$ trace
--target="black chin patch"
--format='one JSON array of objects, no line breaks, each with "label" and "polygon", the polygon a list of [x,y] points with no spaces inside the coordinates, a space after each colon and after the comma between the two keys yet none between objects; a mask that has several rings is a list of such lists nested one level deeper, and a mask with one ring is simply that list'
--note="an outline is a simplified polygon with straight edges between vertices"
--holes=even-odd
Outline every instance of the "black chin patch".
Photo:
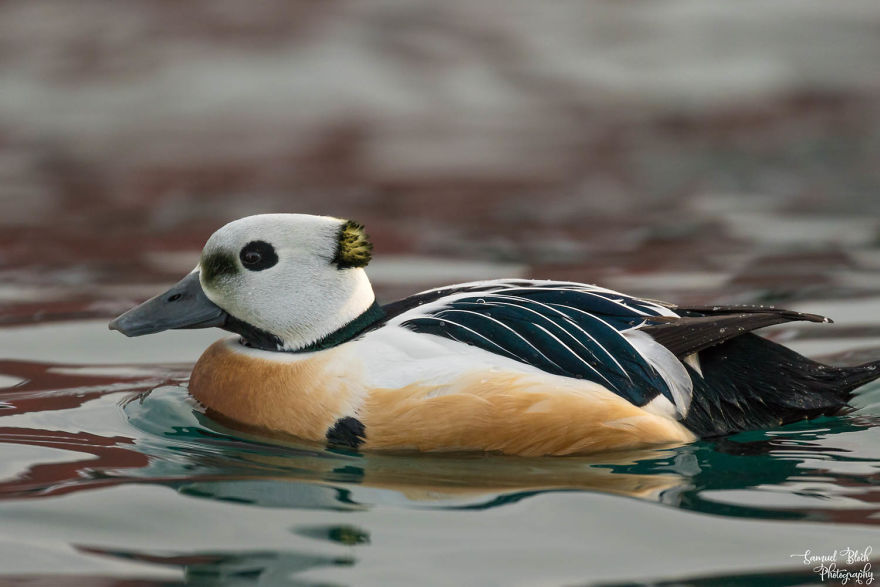
[{"label": "black chin patch", "polygon": [[241,336],[249,347],[270,351],[279,351],[283,349],[284,344],[282,339],[271,333],[260,329],[231,315],[228,315],[224,324],[223,329]]},{"label": "black chin patch", "polygon": [[353,417],[345,417],[337,420],[331,428],[326,432],[326,438],[329,445],[334,446],[340,446],[350,448],[357,448],[363,444],[365,440],[365,426],[357,419]]}]

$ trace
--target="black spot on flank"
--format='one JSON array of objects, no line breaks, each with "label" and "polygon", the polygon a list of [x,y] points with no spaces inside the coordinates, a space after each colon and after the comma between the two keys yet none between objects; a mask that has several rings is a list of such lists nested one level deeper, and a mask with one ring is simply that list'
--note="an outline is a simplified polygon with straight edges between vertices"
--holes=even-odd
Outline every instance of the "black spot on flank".
[{"label": "black spot on flank", "polygon": [[357,448],[365,442],[365,428],[362,422],[353,417],[345,417],[336,421],[332,428],[327,431],[326,438],[329,445]]},{"label": "black spot on flank", "polygon": [[211,283],[224,276],[228,276],[235,275],[239,270],[234,258],[230,254],[222,252],[216,252],[203,257],[200,264],[202,276],[206,282]]},{"label": "black spot on flank", "polygon": [[244,267],[251,271],[262,271],[275,265],[278,261],[278,256],[271,244],[264,241],[252,241],[245,245],[239,253],[239,257]]}]

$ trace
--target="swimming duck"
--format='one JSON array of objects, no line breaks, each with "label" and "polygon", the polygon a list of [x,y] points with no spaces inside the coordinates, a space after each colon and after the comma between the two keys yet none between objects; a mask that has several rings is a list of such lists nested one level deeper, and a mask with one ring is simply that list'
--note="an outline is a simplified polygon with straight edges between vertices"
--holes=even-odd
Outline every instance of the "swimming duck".
[{"label": "swimming duck", "polygon": [[194,366],[188,390],[208,410],[250,426],[359,450],[488,451],[522,455],[564,455],[685,442],[840,412],[857,387],[880,376],[880,361],[846,368],[821,365],[750,331],[789,321],[830,322],[824,317],[767,307],[682,307],[580,283],[510,279],[466,283],[434,289],[380,307],[365,270],[373,248],[361,224],[337,218],[296,214],[268,214],[243,218],[223,226],[208,239],[196,268],[172,288],[117,317],[109,327],[132,337],[170,329],[219,327],[237,335],[211,344]]}]

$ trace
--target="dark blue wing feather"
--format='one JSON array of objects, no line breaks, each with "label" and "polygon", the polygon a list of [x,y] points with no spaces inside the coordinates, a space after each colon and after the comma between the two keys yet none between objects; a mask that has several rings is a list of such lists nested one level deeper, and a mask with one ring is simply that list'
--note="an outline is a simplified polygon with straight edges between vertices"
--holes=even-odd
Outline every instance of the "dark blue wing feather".
[{"label": "dark blue wing feather", "polygon": [[660,315],[657,307],[647,302],[605,291],[594,291],[558,283],[535,285],[528,282],[509,282],[493,288],[464,290],[473,295],[451,297],[444,303],[443,297],[432,301],[421,315],[404,320],[401,325],[412,330],[453,339],[533,366],[552,374],[589,380],[600,384],[637,405],[644,405],[660,393],[672,399],[668,386],[659,374],[623,335],[622,331],[645,324]]},{"label": "dark blue wing feather", "polygon": [[[578,357],[596,370],[602,369],[603,365],[618,371],[620,375],[626,376],[626,371],[615,361],[614,348],[619,342],[616,337],[611,339],[612,346],[610,350],[599,343],[597,339],[576,322],[554,308],[513,297],[501,296],[494,296],[487,300],[481,297],[482,302],[474,303],[467,300],[461,300],[452,305],[457,309],[464,309],[494,319],[515,330],[527,340],[531,331],[545,329],[552,335],[558,337],[563,344],[574,348]],[[609,327],[596,319],[598,329],[604,329]]]}]

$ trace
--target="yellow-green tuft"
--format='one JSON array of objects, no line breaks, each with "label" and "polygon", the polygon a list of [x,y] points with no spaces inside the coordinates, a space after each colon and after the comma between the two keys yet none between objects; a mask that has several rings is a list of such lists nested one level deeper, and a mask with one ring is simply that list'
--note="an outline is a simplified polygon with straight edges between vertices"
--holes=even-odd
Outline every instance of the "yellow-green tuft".
[{"label": "yellow-green tuft", "polygon": [[333,261],[339,269],[362,267],[366,266],[371,259],[372,246],[362,224],[349,220],[342,225],[339,233],[336,253]]}]

